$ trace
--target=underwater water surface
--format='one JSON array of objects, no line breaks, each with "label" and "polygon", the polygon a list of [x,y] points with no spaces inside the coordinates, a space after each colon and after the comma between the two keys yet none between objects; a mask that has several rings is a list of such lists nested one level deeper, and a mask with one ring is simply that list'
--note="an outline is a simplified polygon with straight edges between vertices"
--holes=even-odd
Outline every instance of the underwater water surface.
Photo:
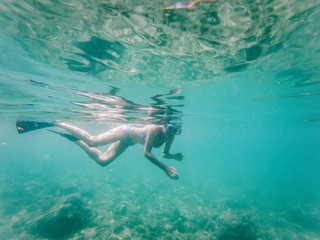
[{"label": "underwater water surface", "polygon": [[[262,1],[233,0],[227,1],[195,1],[194,7],[184,8],[177,7],[192,4],[169,0],[115,1],[3,0],[0,6],[0,239],[215,239],[219,240],[284,239],[320,239],[320,47],[320,7],[318,1],[282,1],[278,0]],[[182,125],[182,135],[176,136],[170,151],[183,153],[185,158],[181,162],[162,158],[162,149],[152,149],[153,153],[165,164],[176,168],[180,176],[179,180],[172,180],[144,157],[143,146],[136,145],[129,148],[116,160],[105,168],[100,167],[74,143],[45,129],[18,135],[15,123],[19,120],[46,121],[64,121],[81,127],[93,134],[99,134],[121,124],[141,126],[148,124],[178,123]]]}]

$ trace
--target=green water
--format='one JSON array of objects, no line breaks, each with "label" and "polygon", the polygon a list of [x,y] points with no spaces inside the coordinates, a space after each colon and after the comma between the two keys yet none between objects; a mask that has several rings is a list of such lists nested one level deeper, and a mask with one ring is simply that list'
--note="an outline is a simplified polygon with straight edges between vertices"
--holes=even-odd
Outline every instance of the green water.
[{"label": "green water", "polygon": [[[198,3],[195,9],[160,10],[174,1],[63,1],[57,0],[25,1],[5,0],[0,5],[0,216],[0,239],[216,239],[220,240],[283,239],[320,239],[320,134],[319,33],[320,9],[317,1],[251,1],[239,0]],[[173,153],[182,152],[185,159],[181,162],[161,158],[162,149],[152,149],[153,153],[164,163],[177,169],[181,179],[173,181],[143,156],[143,146],[133,146],[106,168],[100,167],[75,144],[45,129],[18,135],[15,124],[17,120],[52,121],[66,121],[83,128],[94,134],[99,134],[121,124],[143,125],[152,123],[177,122],[182,124],[182,134],[176,137],[171,149]]]}]

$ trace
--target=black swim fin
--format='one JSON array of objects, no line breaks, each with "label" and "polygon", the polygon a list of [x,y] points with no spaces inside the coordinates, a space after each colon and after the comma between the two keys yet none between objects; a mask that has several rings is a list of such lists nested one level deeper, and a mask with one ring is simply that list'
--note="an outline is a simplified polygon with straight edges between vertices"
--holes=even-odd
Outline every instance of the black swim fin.
[{"label": "black swim fin", "polygon": [[19,134],[20,134],[36,130],[43,128],[49,127],[53,127],[54,125],[52,123],[48,122],[44,122],[26,121],[16,121],[16,127]]},{"label": "black swim fin", "polygon": [[51,130],[48,131],[58,134],[63,137],[64,137],[73,142],[80,140],[80,139],[70,134],[63,132]]}]

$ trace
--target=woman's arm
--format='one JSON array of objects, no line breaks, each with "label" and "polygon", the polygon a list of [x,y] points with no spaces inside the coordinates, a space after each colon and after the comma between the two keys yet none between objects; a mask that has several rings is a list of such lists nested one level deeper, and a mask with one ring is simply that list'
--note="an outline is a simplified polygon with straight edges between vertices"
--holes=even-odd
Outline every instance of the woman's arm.
[{"label": "woman's arm", "polygon": [[173,179],[178,179],[179,177],[175,168],[167,166],[157,159],[151,152],[154,140],[157,135],[162,129],[160,128],[153,128],[148,131],[145,142],[144,155],[148,160],[164,171],[165,171],[168,176]]},{"label": "woman's arm", "polygon": [[183,159],[183,155],[182,153],[170,154],[169,152],[174,139],[174,136],[172,136],[165,144],[163,152],[163,158],[170,159],[174,159],[178,161],[182,161]]}]

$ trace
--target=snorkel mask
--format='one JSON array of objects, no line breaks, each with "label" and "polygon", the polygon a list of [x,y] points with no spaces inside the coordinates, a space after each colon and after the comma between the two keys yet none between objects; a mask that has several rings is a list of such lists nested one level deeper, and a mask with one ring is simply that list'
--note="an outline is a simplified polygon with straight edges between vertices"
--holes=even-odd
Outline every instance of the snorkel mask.
[{"label": "snorkel mask", "polygon": [[172,135],[180,135],[182,131],[181,126],[182,125],[168,124],[167,123],[166,128],[167,132],[171,134]]}]

